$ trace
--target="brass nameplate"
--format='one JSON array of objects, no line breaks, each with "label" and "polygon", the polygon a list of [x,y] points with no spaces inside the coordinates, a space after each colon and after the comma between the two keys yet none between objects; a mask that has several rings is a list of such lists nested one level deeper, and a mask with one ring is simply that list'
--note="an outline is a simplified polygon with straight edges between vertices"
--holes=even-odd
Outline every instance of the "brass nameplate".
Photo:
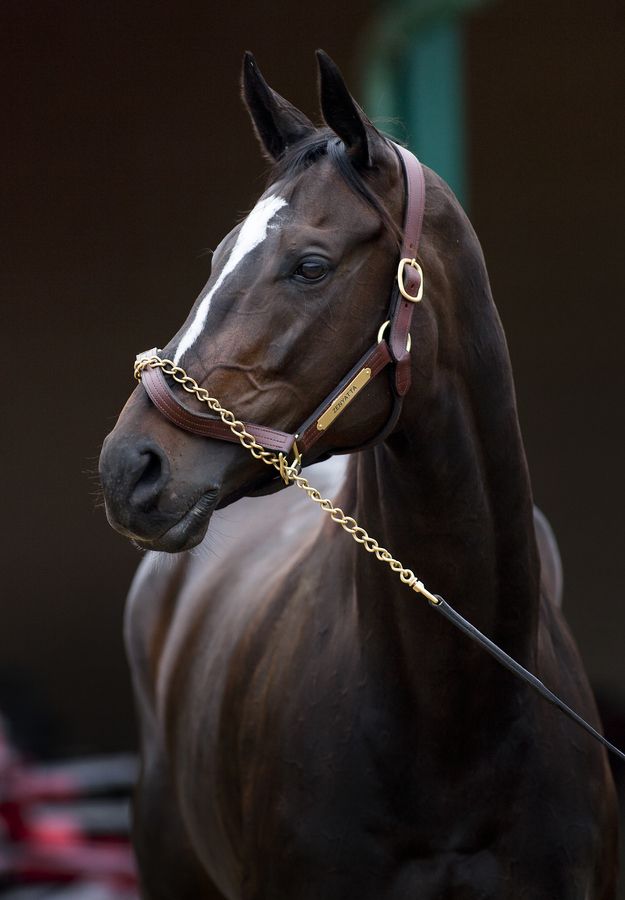
[{"label": "brass nameplate", "polygon": [[327,429],[332,422],[340,415],[361,389],[369,380],[371,376],[371,369],[367,367],[361,370],[352,380],[343,391],[332,403],[329,409],[321,415],[317,422],[317,429],[322,431]]}]

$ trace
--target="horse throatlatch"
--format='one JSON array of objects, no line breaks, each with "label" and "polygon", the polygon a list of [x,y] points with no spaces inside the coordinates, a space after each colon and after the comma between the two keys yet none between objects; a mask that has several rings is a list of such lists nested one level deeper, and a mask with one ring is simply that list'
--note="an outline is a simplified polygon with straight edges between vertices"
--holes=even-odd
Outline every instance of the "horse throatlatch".
[{"label": "horse throatlatch", "polygon": [[[395,408],[381,434],[374,437],[373,444],[387,436],[399,416],[402,400],[410,385],[410,327],[414,305],[422,300],[424,289],[423,271],[416,258],[420,239],[425,197],[423,173],[419,162],[408,150],[395,145],[405,175],[406,205],[401,256],[392,293],[389,317],[379,329],[377,341],[347,374],[337,387],[293,435],[264,426],[242,422],[173,361],[161,357],[156,349],[138,355],[134,368],[135,378],[142,383],[151,400],[163,415],[178,427],[195,434],[216,439],[238,442],[258,460],[273,468],[286,485],[293,483],[318,505],[359,544],[398,575],[402,583],[427,599],[429,604],[514,674],[585,730],[605,747],[625,762],[625,755],[538,679],[470,623],[439,595],[431,593],[411,569],[407,568],[350,516],[318,492],[300,472],[304,455],[366,385],[389,364],[394,364]],[[217,417],[192,411],[182,404],[167,384],[165,376],[169,377],[211,410]],[[384,335],[390,324],[388,342]],[[288,462],[290,452],[294,458]]]}]

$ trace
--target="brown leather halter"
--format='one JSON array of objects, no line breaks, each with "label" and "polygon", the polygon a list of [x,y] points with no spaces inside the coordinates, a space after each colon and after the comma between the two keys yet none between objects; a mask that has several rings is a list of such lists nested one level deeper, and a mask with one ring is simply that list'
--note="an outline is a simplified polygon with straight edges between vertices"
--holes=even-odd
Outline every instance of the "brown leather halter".
[{"label": "brown leather halter", "polygon": [[[393,286],[388,321],[380,328],[378,339],[296,432],[289,433],[254,423],[244,423],[246,428],[264,447],[287,455],[293,450],[298,469],[303,457],[345,409],[354,397],[391,362],[395,367],[393,383],[395,398],[394,410],[382,432],[374,437],[374,442],[381,440],[390,432],[399,415],[402,399],[410,387],[411,376],[410,359],[410,328],[414,307],[423,297],[423,272],[416,259],[421,234],[425,201],[425,183],[421,164],[411,152],[398,145],[393,145],[398,155],[404,175],[406,197],[402,246],[396,281]],[[141,381],[151,401],[162,414],[177,427],[200,436],[234,442],[238,439],[222,421],[208,414],[189,410],[171,389],[161,369],[148,368],[143,371]]]}]

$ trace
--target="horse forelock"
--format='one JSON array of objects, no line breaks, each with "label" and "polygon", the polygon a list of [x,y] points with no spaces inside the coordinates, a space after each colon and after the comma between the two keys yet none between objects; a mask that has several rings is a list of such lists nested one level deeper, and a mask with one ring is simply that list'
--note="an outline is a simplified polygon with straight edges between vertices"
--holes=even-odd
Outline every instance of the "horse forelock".
[{"label": "horse forelock", "polygon": [[[368,176],[353,164],[343,143],[330,128],[323,128],[291,146],[269,171],[268,184],[290,179],[298,175],[321,159],[328,158],[340,176],[354,194],[358,197],[376,213],[399,247],[401,239],[401,229],[384,201],[376,194]],[[383,136],[382,140],[387,144],[389,153],[394,153],[390,141]]]}]

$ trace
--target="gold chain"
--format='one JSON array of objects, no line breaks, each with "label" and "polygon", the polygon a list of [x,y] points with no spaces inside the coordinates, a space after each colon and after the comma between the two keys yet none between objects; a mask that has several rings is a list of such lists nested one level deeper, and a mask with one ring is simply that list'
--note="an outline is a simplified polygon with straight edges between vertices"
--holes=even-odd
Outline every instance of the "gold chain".
[{"label": "gold chain", "polygon": [[200,401],[207,404],[210,409],[219,416],[243,446],[257,459],[269,466],[274,467],[287,483],[294,483],[314,502],[318,504],[329,516],[337,524],[368,552],[373,554],[382,562],[388,564],[392,571],[398,574],[401,581],[416,592],[422,594],[433,606],[440,603],[439,598],[428,590],[411,569],[406,568],[362,528],[353,517],[347,515],[328,499],[322,497],[317,489],[311,486],[307,479],[299,473],[300,456],[297,452],[293,463],[288,465],[283,455],[266,450],[246,429],[244,423],[237,419],[234,414],[225,408],[180,367],[168,359],[163,359],[156,355],[138,357],[134,366],[134,376],[137,381],[141,381],[141,373],[146,367],[159,368]]}]

